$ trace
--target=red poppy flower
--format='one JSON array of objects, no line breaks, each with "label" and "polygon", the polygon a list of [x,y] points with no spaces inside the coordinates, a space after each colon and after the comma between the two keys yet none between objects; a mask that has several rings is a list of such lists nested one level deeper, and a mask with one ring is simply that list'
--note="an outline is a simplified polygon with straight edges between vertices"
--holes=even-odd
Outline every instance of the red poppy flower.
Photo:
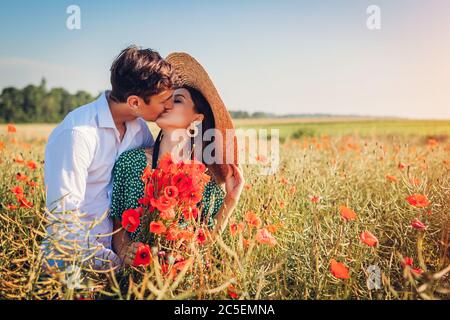
[{"label": "red poppy flower", "polygon": [[181,196],[186,196],[192,189],[194,185],[192,179],[185,174],[183,173],[177,173],[172,179],[172,184],[176,186],[178,190],[179,194],[183,195]]},{"label": "red poppy flower", "polygon": [[32,170],[35,170],[37,167],[36,163],[33,161],[31,160],[27,162],[27,166]]},{"label": "red poppy flower", "polygon": [[413,264],[413,259],[409,257],[405,256],[403,259],[403,263],[402,261],[403,266],[412,266]]},{"label": "red poppy flower", "polygon": [[173,164],[174,164],[174,161],[170,153],[165,153],[167,154],[163,155],[159,161],[158,166],[163,172],[170,172],[171,169]]},{"label": "red poppy flower", "polygon": [[135,209],[131,209],[125,210],[122,215],[122,226],[126,231],[131,232],[131,233],[136,231],[136,230],[140,224],[140,217],[142,212],[142,208]]},{"label": "red poppy flower", "polygon": [[343,218],[347,221],[355,220],[357,216],[355,212],[349,208],[345,206],[341,205],[340,208],[340,213]]},{"label": "red poppy flower", "polygon": [[164,196],[162,196],[157,199],[151,199],[150,201],[152,206],[156,208],[161,212],[166,211],[173,208],[176,204],[177,201],[174,199],[169,199]]},{"label": "red poppy flower", "polygon": [[25,175],[20,173],[20,172],[16,174],[16,180],[19,181],[26,181],[28,180],[28,176]]},{"label": "red poppy flower", "polygon": [[274,225],[275,224],[267,225],[266,228],[269,232],[273,234],[274,232],[275,234],[281,225],[281,222],[280,224]]},{"label": "red poppy flower", "polygon": [[420,268],[411,268],[411,271],[419,275],[421,275],[423,272],[424,271]]},{"label": "red poppy flower", "polygon": [[236,290],[234,286],[230,284],[227,289],[227,292],[230,298],[235,299],[239,298],[238,297],[238,293],[237,295]]},{"label": "red poppy flower", "polygon": [[164,188],[164,196],[168,199],[173,199],[177,197],[178,195],[178,189],[174,186],[168,186]]},{"label": "red poppy flower", "polygon": [[133,266],[148,265],[151,263],[151,251],[149,245],[145,244],[138,247],[135,258],[133,262]]},{"label": "red poppy flower", "polygon": [[185,201],[187,205],[192,206],[196,205],[197,204],[201,201],[202,197],[202,192],[199,190],[194,190],[188,193],[187,193],[183,200]]},{"label": "red poppy flower", "polygon": [[430,138],[427,140],[427,144],[431,147],[436,147],[439,143],[436,139],[432,138]]},{"label": "red poppy flower", "polygon": [[373,247],[377,246],[378,242],[378,240],[372,233],[368,231],[365,231],[361,233],[360,238],[362,242],[369,246]]},{"label": "red poppy flower", "polygon": [[17,155],[13,160],[15,162],[20,164],[25,162],[24,161],[24,160],[22,156],[21,155]]},{"label": "red poppy flower", "polygon": [[205,231],[206,230],[200,229],[198,229],[197,234],[197,243],[201,244],[201,245],[205,243],[207,239],[207,235]]},{"label": "red poppy flower", "polygon": [[401,171],[402,170],[407,166],[405,163],[399,162],[398,167]]},{"label": "red poppy flower", "polygon": [[249,225],[249,226],[253,227],[258,228],[261,224],[262,223],[260,218],[252,211],[248,211],[245,215],[245,220]]},{"label": "red poppy flower", "polygon": [[276,240],[273,236],[266,228],[261,228],[263,229],[259,229],[256,234],[256,241],[257,241],[262,244],[269,244],[267,245],[272,246],[276,245],[277,241]]},{"label": "red poppy flower", "polygon": [[22,187],[18,186],[16,186],[12,188],[11,191],[16,195],[23,195],[24,192]]},{"label": "red poppy flower", "polygon": [[421,208],[426,207],[430,204],[430,203],[426,196],[421,194],[415,194],[408,196],[406,199],[410,205]]},{"label": "red poppy flower", "polygon": [[31,180],[26,183],[31,187],[36,187],[37,185],[38,184],[34,181]]},{"label": "red poppy flower", "polygon": [[420,268],[413,268],[413,259],[409,257],[405,256],[403,259],[402,263],[403,267],[409,267],[411,271],[419,275],[423,273],[423,270]]},{"label": "red poppy flower", "polygon": [[188,207],[182,211],[183,216],[185,220],[189,220],[191,219],[196,220],[198,216],[199,212],[199,209],[195,206],[193,207]]},{"label": "red poppy flower", "polygon": [[138,204],[142,205],[141,206],[149,207],[152,209],[149,211],[153,212],[154,207],[151,204],[151,198],[147,197],[143,196],[145,197],[143,197],[139,199],[138,200]]},{"label": "red poppy flower", "polygon": [[166,232],[166,228],[164,224],[160,221],[154,222],[156,221],[152,221],[150,224],[150,232],[157,234],[163,234]]},{"label": "red poppy flower", "polygon": [[335,259],[331,259],[330,264],[330,269],[333,276],[339,279],[349,279],[350,277],[348,268],[345,265],[341,263],[336,261]]},{"label": "red poppy flower", "polygon": [[18,207],[16,205],[10,204],[6,206],[6,209],[9,210],[16,210]]},{"label": "red poppy flower", "polygon": [[153,172],[153,171],[150,165],[146,166],[141,177],[141,180],[144,182],[146,182],[151,176]]},{"label": "red poppy flower", "polygon": [[386,175],[386,179],[390,181],[391,182],[396,182],[398,181],[396,177],[391,175]]},{"label": "red poppy flower", "polygon": [[242,222],[238,223],[231,223],[230,226],[230,233],[233,237],[234,236],[239,233],[243,231],[245,227],[245,224]]},{"label": "red poppy flower", "polygon": [[318,203],[320,201],[320,197],[318,196],[310,196],[310,201],[313,203]]},{"label": "red poppy flower", "polygon": [[411,224],[412,227],[419,230],[423,230],[426,229],[427,226],[422,222],[418,219],[414,219]]},{"label": "red poppy flower", "polygon": [[8,133],[16,133],[17,131],[16,127],[14,126],[15,125],[9,124],[8,123],[7,128]]},{"label": "red poppy flower", "polygon": [[144,190],[144,194],[148,197],[150,198],[154,198],[154,187],[151,183],[147,183],[145,186]]},{"label": "red poppy flower", "polygon": [[16,195],[17,199],[20,204],[20,207],[31,208],[33,207],[33,203],[29,202],[23,195]]}]

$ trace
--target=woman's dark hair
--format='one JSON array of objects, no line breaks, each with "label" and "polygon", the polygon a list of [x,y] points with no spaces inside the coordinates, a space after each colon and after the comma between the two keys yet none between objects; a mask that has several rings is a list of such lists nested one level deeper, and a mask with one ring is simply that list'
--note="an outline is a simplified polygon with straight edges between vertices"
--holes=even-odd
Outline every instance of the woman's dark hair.
[{"label": "woman's dark hair", "polygon": [[[194,105],[194,109],[196,113],[203,114],[204,118],[202,122],[202,131],[198,133],[203,137],[205,132],[210,129],[215,129],[215,123],[214,116],[211,109],[210,105],[201,92],[191,87],[185,86],[183,88],[189,91]],[[206,147],[206,146],[214,142],[202,141],[202,152]],[[191,138],[191,146],[194,142],[194,138]]]},{"label": "woman's dark hair", "polygon": [[110,77],[112,88],[110,98],[117,102],[125,102],[130,95],[136,95],[140,97],[148,104],[151,96],[172,88],[176,80],[174,74],[172,66],[159,55],[159,53],[151,49],[141,49],[133,45],[123,50],[114,61],[110,69],[111,73]]}]

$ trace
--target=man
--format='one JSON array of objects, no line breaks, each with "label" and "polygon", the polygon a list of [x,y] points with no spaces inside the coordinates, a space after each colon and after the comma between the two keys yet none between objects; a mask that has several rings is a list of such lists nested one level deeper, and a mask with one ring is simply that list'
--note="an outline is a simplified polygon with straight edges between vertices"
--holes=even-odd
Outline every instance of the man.
[{"label": "man", "polygon": [[94,268],[104,269],[119,265],[121,261],[111,248],[112,223],[107,216],[112,188],[111,174],[115,162],[122,152],[133,148],[153,146],[153,138],[145,121],[155,121],[161,113],[173,108],[173,89],[174,77],[172,67],[156,52],[150,49],[139,49],[134,45],[123,50],[115,60],[110,70],[112,90],[104,92],[97,100],[72,111],[65,118],[53,131],[49,137],[45,152],[45,182],[50,224],[47,230],[48,236],[42,244],[50,265],[64,266],[64,262],[61,254],[69,255],[69,261],[77,259],[82,262],[94,260]]}]

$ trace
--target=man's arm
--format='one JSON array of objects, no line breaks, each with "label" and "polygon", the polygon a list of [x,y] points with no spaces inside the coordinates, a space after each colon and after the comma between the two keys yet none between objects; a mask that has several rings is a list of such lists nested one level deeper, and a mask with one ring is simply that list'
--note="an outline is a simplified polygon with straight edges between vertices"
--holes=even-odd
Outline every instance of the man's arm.
[{"label": "man's arm", "polygon": [[45,154],[45,165],[44,169],[45,183],[47,190],[47,209],[59,212],[67,210],[78,210],[80,205],[84,198],[85,194],[88,169],[93,158],[95,147],[89,141],[82,132],[68,129],[60,132],[58,136],[48,143]]},{"label": "man's arm", "polygon": [[[86,133],[75,130],[68,129],[61,132],[48,143],[45,154],[45,183],[47,191],[47,207],[51,212],[50,219],[54,225],[50,230],[49,235],[52,240],[61,244],[72,246],[76,242],[78,247],[86,249],[86,247],[92,248],[97,251],[95,254],[97,267],[102,264],[101,260],[111,260],[114,266],[121,261],[113,251],[105,247],[97,241],[92,241],[93,237],[86,238],[87,227],[80,221],[80,206],[85,197],[87,176],[89,167],[93,159],[95,150],[95,140]],[[86,254],[89,254],[89,250],[85,250]]]}]

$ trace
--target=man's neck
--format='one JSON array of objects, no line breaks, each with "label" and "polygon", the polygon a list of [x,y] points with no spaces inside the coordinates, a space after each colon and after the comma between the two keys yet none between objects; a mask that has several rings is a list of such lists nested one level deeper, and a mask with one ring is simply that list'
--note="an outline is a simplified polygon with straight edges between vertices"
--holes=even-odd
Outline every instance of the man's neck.
[{"label": "man's neck", "polygon": [[135,116],[130,114],[128,109],[126,105],[126,103],[120,103],[115,101],[110,98],[109,92],[107,92],[106,95],[107,100],[111,113],[114,122],[116,126],[116,128],[124,128],[126,122],[134,120],[136,118]]}]

